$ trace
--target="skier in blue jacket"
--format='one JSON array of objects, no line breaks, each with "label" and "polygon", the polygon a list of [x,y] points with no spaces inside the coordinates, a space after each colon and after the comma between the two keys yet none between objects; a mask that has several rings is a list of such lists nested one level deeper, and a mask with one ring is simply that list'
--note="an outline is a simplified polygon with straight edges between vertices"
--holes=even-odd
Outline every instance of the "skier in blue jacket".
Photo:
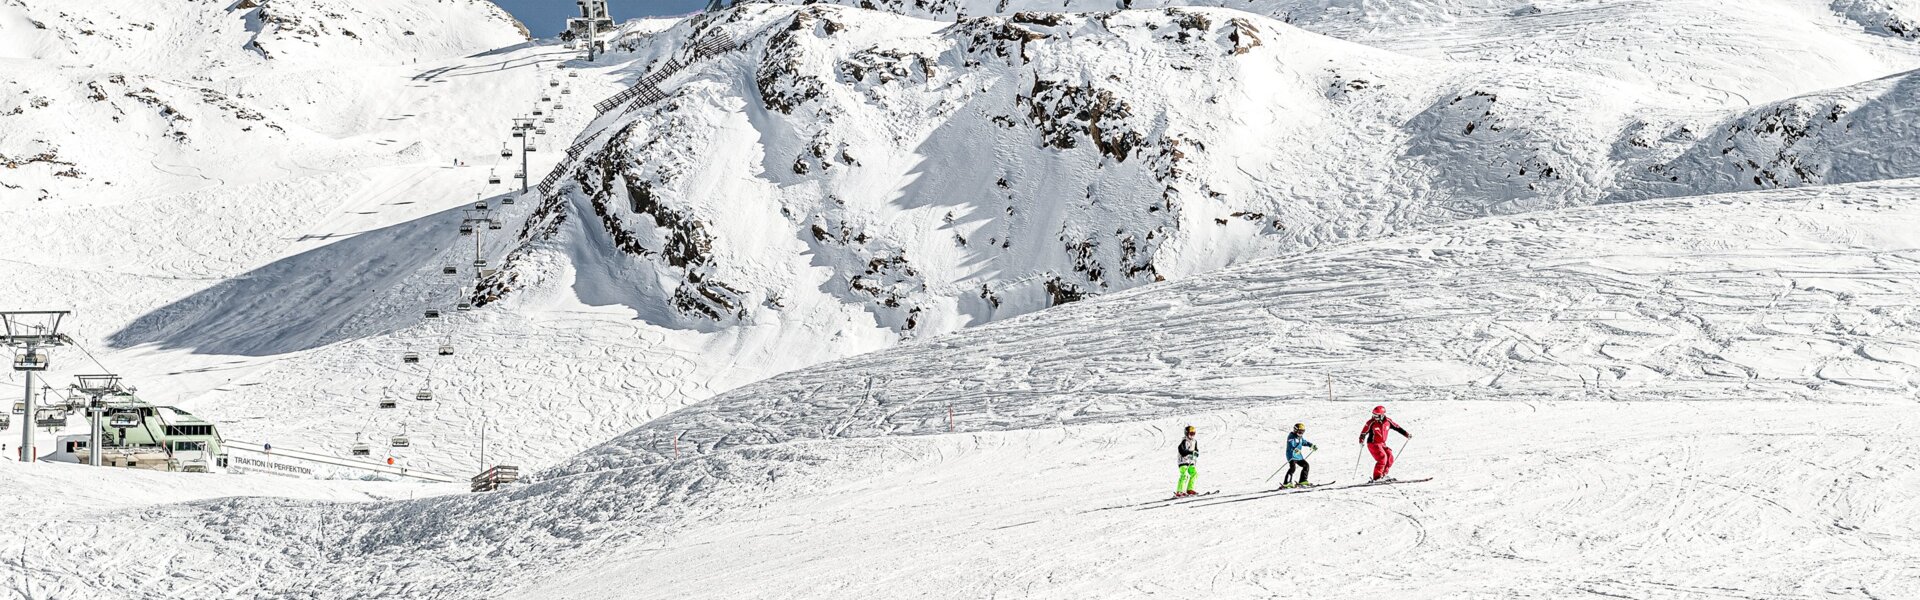
[{"label": "skier in blue jacket", "polygon": [[[1313,448],[1317,450],[1317,446],[1304,438],[1305,430],[1304,424],[1297,424],[1287,438],[1287,456],[1289,463],[1283,483],[1282,488],[1299,487],[1309,487],[1313,485],[1309,480],[1309,466],[1302,448]],[[1297,467],[1299,471],[1299,479],[1294,481],[1294,472]]]}]

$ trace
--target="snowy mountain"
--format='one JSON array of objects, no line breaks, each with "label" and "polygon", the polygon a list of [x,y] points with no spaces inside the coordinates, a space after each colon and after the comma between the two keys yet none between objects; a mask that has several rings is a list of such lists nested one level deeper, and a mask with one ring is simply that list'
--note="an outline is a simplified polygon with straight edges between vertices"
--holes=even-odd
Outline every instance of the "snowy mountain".
[{"label": "snowy mountain", "polygon": [[[531,483],[486,496],[425,484],[170,476],[0,462],[0,517],[19,524],[0,544],[0,585],[25,597],[758,597],[1003,595],[1033,597],[1368,595],[1416,589],[1427,596],[1913,596],[1912,444],[1873,433],[1911,426],[1920,360],[1912,307],[1917,183],[1915,8],[1897,1],[973,0],[753,3],[686,19],[625,22],[594,62],[476,0],[0,3],[0,201],[4,308],[74,308],[75,347],[56,350],[51,383],[106,369],[218,423],[229,438],[342,457],[359,441],[401,467],[462,477],[484,463],[526,466]],[[1384,403],[1420,437],[1400,472],[1428,484],[1276,496],[1261,492],[1289,425],[1305,421],[1324,450],[1314,479],[1347,484],[1355,416]],[[1223,494],[1176,506],[1161,503],[1175,432],[1187,423],[1204,431],[1203,485]],[[538,107],[534,146],[524,154],[506,127]]]},{"label": "snowy mountain", "polygon": [[[707,396],[793,369],[1241,263],[1470,218],[1629,200],[1914,176],[1911,74],[1886,74],[1917,64],[1914,45],[1843,24],[1831,9],[1791,3],[1745,12],[1692,3],[1514,7],[1495,3],[1263,4],[1240,7],[1053,13],[969,8],[963,21],[835,6],[748,5],[715,16],[624,24],[613,54],[589,65],[550,43],[515,45],[522,33],[487,4],[449,2],[348,7],[296,3],[155,13],[153,37],[65,34],[73,50],[21,55],[23,68],[79,82],[105,71],[219,79],[242,110],[210,113],[184,102],[143,114],[135,97],[75,98],[6,120],[22,156],[55,147],[84,177],[53,176],[58,164],[22,165],[19,191],[57,206],[16,209],[27,229],[10,234],[43,256],[15,266],[23,280],[64,282],[18,292],[34,306],[67,306],[88,296],[78,332],[107,365],[61,361],[72,372],[114,369],[227,422],[239,438],[341,454],[354,440],[408,433],[425,442],[395,456],[421,468],[456,472],[477,463],[483,429],[494,457],[540,466]],[[561,162],[556,193],[501,207],[517,164],[496,158],[507,119],[523,113],[566,70],[571,94],[532,166],[534,178]],[[696,61],[657,83],[663,101],[626,103],[599,117],[588,107],[723,33],[740,47]],[[505,228],[483,236],[477,252],[451,230],[476,198],[500,209]],[[13,14],[67,33],[109,18],[15,4]],[[1730,96],[1685,88],[1726,78],[1745,82],[1740,94],[1805,93],[1756,107],[1727,107]],[[1717,35],[1686,24],[1713,19],[1745,23],[1758,48],[1715,46]],[[1463,30],[1444,48],[1389,40],[1389,28]],[[1656,42],[1690,51],[1624,72],[1617,59]],[[386,413],[374,401],[422,391],[438,399]],[[1769,81],[1728,56],[1796,66]],[[473,258],[505,261],[506,269],[470,287]],[[397,357],[454,345],[456,356],[403,366]],[[483,310],[431,320],[465,297]],[[66,114],[83,115],[84,136],[62,135]],[[1823,40],[1815,53],[1767,37]],[[1601,43],[1578,53],[1541,44]]]},{"label": "snowy mountain", "polygon": [[[838,310],[838,331],[876,324],[908,336],[945,332],[1104,293],[1206,272],[1226,265],[1456,219],[1616,201],[1916,176],[1910,73],[1740,111],[1665,105],[1666,95],[1633,96],[1617,81],[1558,69],[1421,60],[1343,42],[1251,14],[1199,9],[1089,13],[1020,13],[944,23],[848,8],[747,6],[721,19],[696,19],[664,34],[683,43],[723,30],[747,46],[678,75],[664,101],[601,118],[581,137],[586,153],[543,213],[586,222],[536,226],[518,264],[481,301],[571,270],[601,278],[588,285],[658,326],[702,330],[767,326]],[[676,44],[635,64],[655,65],[685,48]],[[594,266],[567,264],[586,255]]]},{"label": "snowy mountain", "polygon": [[[1866,431],[1910,426],[1920,353],[1911,307],[1918,186],[1911,180],[1627,204],[1478,220],[1291,257],[1256,261],[1175,283],[1108,296],[771,379],[686,408],[602,445],[514,491],[372,505],[241,499],[155,507],[38,525],[0,549],[25,563],[114,561],[122,567],[100,575],[15,571],[8,585],[100,597],[219,590],[250,597],[433,594],[460,597],[806,597],[830,593],[942,595],[957,589],[1041,596],[1143,597],[1195,567],[1222,574],[1204,588],[1221,597],[1249,597],[1305,577],[1341,596],[1413,588],[1449,595],[1539,594],[1717,590],[1753,595],[1864,593],[1895,598],[1915,592],[1902,569],[1916,558],[1909,443]],[[1434,482],[1376,490],[1336,488],[1297,495],[1256,494],[1290,423],[1305,422],[1321,447],[1316,480],[1350,480],[1351,426],[1379,402],[1418,435],[1397,471]],[[1170,447],[1181,423],[1199,424],[1207,445],[1202,477],[1229,494],[1182,505],[1147,503],[1172,473]],[[124,553],[127,544],[165,537],[168,552]],[[1394,561],[1359,560],[1386,548]],[[1807,552],[1774,554],[1787,541]]]}]

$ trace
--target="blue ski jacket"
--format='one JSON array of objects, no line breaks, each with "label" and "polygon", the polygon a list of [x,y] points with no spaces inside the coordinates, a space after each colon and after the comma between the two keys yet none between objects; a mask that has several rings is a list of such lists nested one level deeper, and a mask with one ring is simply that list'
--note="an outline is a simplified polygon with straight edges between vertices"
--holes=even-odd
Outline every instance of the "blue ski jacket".
[{"label": "blue ski jacket", "polygon": [[1302,450],[1303,447],[1309,447],[1318,449],[1316,445],[1308,441],[1299,433],[1290,433],[1287,442],[1287,456],[1288,460],[1304,460],[1304,456]]}]

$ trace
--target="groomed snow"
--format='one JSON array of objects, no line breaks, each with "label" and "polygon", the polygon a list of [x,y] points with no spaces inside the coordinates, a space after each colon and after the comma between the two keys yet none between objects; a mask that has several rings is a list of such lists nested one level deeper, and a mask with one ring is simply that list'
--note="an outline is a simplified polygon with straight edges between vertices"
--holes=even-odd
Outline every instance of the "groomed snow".
[{"label": "groomed snow", "polygon": [[[508,492],[378,504],[221,501],[50,522],[0,546],[24,564],[116,564],[164,579],[64,569],[14,573],[6,584],[110,598],[211,589],[242,597],[751,597],[1015,595],[1025,597],[1269,596],[1308,586],[1321,596],[1501,597],[1606,594],[1634,597],[1902,597],[1913,594],[1920,535],[1910,519],[1920,449],[1897,432],[1914,427],[1920,336],[1910,301],[1920,270],[1920,183],[1913,180],[1617,205],[1475,221],[1226,269],[1185,281],[1110,296],[754,383],[654,421]],[[1318,444],[1315,480],[1352,482],[1357,424],[1371,405],[1384,403],[1416,435],[1395,474],[1432,483],[1261,495],[1290,424],[1304,421]],[[1178,506],[1146,508],[1172,485],[1173,440],[1184,423],[1203,431],[1202,486],[1223,494]],[[163,552],[126,553],[131,539],[168,539]]]}]

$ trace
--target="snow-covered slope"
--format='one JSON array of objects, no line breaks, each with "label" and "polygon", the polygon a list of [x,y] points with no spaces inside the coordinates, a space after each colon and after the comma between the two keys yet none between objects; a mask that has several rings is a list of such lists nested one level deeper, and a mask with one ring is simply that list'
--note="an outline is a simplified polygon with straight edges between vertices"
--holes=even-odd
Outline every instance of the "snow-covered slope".
[{"label": "snow-covered slope", "polygon": [[[104,573],[8,570],[6,585],[103,598],[216,589],[243,596],[659,597],[951,596],[954,590],[1039,597],[1146,597],[1166,592],[1248,598],[1305,585],[1333,598],[1418,589],[1423,597],[1522,595],[1912,595],[1920,538],[1911,521],[1917,447],[1893,432],[1912,427],[1920,378],[1920,324],[1909,301],[1920,272],[1920,182],[1904,181],[1625,204],[1488,219],[1246,264],[1153,288],[1116,294],[775,378],[658,419],[510,492],[367,506],[231,500],[42,523],[0,543],[0,561],[120,565]],[[1261,495],[1288,425],[1305,421],[1320,447],[1315,480],[1351,480],[1352,425],[1379,402],[1418,435],[1395,472],[1437,478],[1430,484]],[[1171,444],[1182,422],[1202,427],[1202,485],[1226,490],[1216,499],[1154,509],[1172,474]]]},{"label": "snow-covered slope", "polygon": [[[1251,12],[1345,40],[1429,59],[1568,70],[1616,81],[1621,89],[1660,98],[1663,103],[1703,103],[1732,107],[1772,101],[1920,67],[1920,47],[1913,44],[1920,7],[1908,0],[1757,0],[1738,2],[1709,0],[1053,0],[825,0],[831,2],[945,21],[986,16],[1057,11],[1083,12],[1180,7],[1217,7]],[[821,0],[770,0],[794,4],[817,4]]]},{"label": "snow-covered slope", "polygon": [[746,46],[668,79],[666,101],[612,111],[581,136],[584,153],[486,299],[564,283],[589,305],[618,304],[657,327],[698,330],[828,328],[839,333],[885,328],[906,337],[951,331],[1100,294],[1193,275],[1242,261],[1460,219],[1614,201],[1917,176],[1911,72],[1738,112],[1680,103],[1615,80],[1556,68],[1424,60],[1347,43],[1252,14],[1214,9],[1018,14],[947,23],[834,6],[750,6],[669,29],[634,62],[636,74],[720,30]]},{"label": "snow-covered slope", "polygon": [[[21,306],[83,307],[76,330],[107,366],[227,424],[236,437],[341,453],[356,439],[410,432],[419,443],[397,456],[420,468],[456,472],[478,463],[481,431],[490,431],[490,456],[541,466],[671,410],[770,375],[1090,297],[1205,273],[1224,266],[1466,218],[1633,199],[1920,175],[1912,153],[1911,73],[1739,110],[1712,98],[1680,98],[1603,67],[1618,56],[1601,51],[1554,54],[1581,64],[1536,66],[1358,45],[1257,14],[1216,8],[971,17],[958,24],[846,7],[749,6],[687,21],[629,23],[612,56],[570,66],[568,105],[532,165],[538,178],[577,132],[583,152],[552,199],[524,198],[482,242],[480,256],[509,266],[477,291],[465,285],[472,247],[452,232],[466,204],[507,190],[482,184],[487,168],[512,175],[496,154],[506,119],[522,112],[559,71],[541,67],[578,56],[537,44],[450,58],[445,52],[516,41],[520,33],[483,6],[454,3],[360,7],[337,19],[288,17],[329,8],[297,4],[166,12],[156,31],[202,32],[191,25],[266,12],[308,24],[269,29],[268,55],[236,49],[261,33],[241,27],[151,42],[174,53],[207,42],[220,60],[159,69],[120,51],[85,49],[111,66],[48,57],[26,65],[73,76],[105,71],[230,74],[261,121],[170,105],[192,119],[125,127],[112,120],[136,99],[83,100],[87,136],[60,135],[55,109],[24,113],[8,143],[45,140],[93,153],[75,167],[98,178],[53,176],[54,164],[23,165],[20,192],[48,202],[9,209],[25,227],[5,234],[38,253],[11,265],[22,285]],[[588,107],[718,31],[742,44],[662,82],[667,100],[592,120]],[[1372,11],[1288,12],[1294,22],[1342,35],[1392,23],[1403,2]],[[1608,3],[1563,26],[1588,34],[1650,18],[1651,3]],[[1850,63],[1879,77],[1906,46],[1807,16],[1810,25],[1894,59]],[[1736,67],[1681,55],[1643,61],[1649,70],[1716,78]],[[421,316],[471,293],[487,306],[436,321]],[[442,31],[404,35],[415,10],[443,10]],[[438,399],[393,412],[374,408],[378,397],[410,398],[424,388]],[[1521,26],[1489,5],[1468,11],[1492,32]],[[1465,22],[1460,3],[1407,24]],[[1807,57],[1792,73],[1850,76]],[[1678,27],[1662,43],[1712,48]],[[64,373],[99,370],[77,356],[59,360]],[[400,364],[401,352],[428,353],[421,365]],[[1688,19],[1719,14],[1682,2]],[[75,48],[101,40],[73,33]]]}]

